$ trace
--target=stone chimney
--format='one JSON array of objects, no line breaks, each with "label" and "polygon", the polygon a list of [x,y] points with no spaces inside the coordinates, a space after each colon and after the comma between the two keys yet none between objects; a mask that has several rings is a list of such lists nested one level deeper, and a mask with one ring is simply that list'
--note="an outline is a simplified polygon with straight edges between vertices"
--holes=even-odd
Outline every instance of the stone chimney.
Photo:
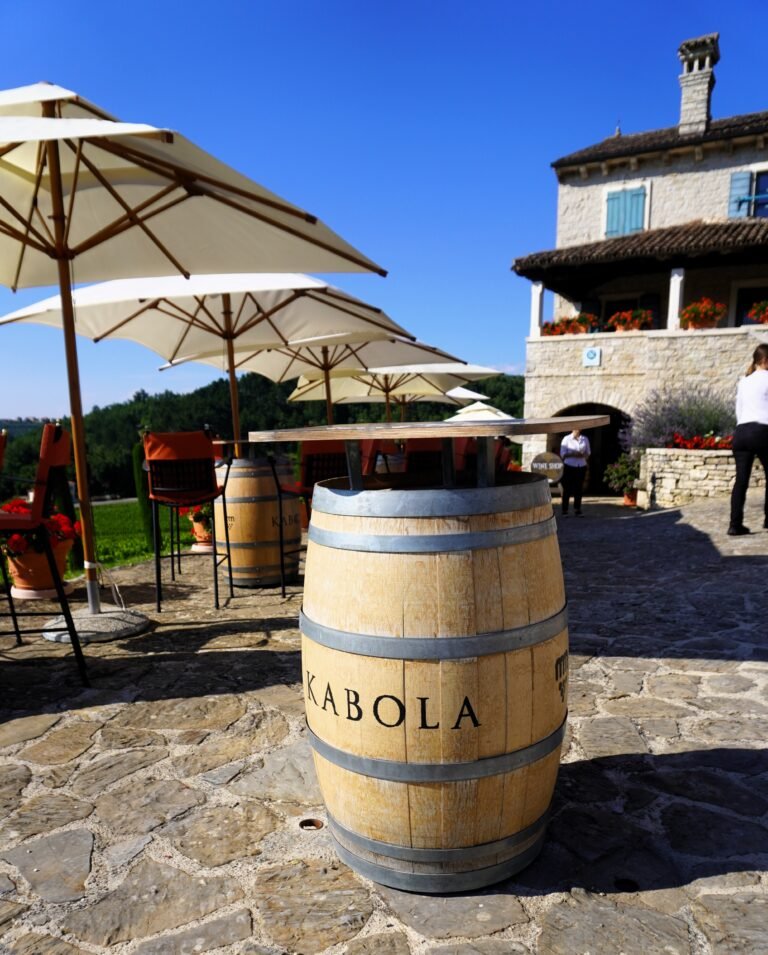
[{"label": "stone chimney", "polygon": [[718,42],[719,34],[715,33],[684,41],[679,48],[678,56],[681,61],[683,71],[679,78],[682,93],[679,131],[681,135],[703,133],[709,126],[711,93],[715,83],[713,68],[720,58]]}]

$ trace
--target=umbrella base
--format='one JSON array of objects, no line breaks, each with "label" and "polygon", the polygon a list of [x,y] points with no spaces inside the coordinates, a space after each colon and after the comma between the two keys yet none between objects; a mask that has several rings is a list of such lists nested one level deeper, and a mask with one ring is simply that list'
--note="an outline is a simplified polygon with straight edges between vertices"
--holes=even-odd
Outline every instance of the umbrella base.
[{"label": "umbrella base", "polygon": [[[139,612],[110,605],[103,605],[100,613],[94,614],[87,607],[76,611],[72,615],[80,642],[84,644],[109,641],[140,635],[150,628],[151,620]],[[42,636],[51,642],[70,643],[70,639],[63,616],[59,616],[45,624],[41,632]]]}]

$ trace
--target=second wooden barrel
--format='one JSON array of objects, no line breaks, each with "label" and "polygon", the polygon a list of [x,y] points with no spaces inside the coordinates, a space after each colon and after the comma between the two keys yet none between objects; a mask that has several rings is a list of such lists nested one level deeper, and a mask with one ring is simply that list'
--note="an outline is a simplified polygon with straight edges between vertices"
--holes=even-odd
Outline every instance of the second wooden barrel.
[{"label": "second wooden barrel", "polygon": [[512,485],[492,488],[349,491],[333,480],[316,486],[309,532],[301,623],[305,706],[315,763],[338,856],[373,881],[412,891],[440,893],[473,889],[502,880],[528,865],[540,851],[557,774],[566,718],[568,646],[564,585],[548,483],[541,477],[520,472]]},{"label": "second wooden barrel", "polygon": [[[272,586],[280,583],[280,510],[273,472],[268,461],[257,461],[246,459],[235,459],[231,466],[226,488],[227,517],[229,525],[231,564],[230,572],[233,585],[237,587],[251,587]],[[301,531],[299,499],[293,495],[284,495],[282,501],[282,522],[284,542],[285,579],[295,578],[298,572]],[[220,498],[215,501],[216,544],[218,552],[225,553],[225,541],[223,505]],[[276,459],[276,468],[279,481],[286,484],[294,483],[289,459]]]}]

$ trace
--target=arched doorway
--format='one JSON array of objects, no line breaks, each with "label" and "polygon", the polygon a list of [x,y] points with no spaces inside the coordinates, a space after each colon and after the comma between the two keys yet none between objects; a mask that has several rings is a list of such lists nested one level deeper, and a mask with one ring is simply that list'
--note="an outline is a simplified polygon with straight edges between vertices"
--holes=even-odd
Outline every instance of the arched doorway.
[{"label": "arched doorway", "polygon": [[[557,416],[592,415],[609,415],[610,423],[606,426],[584,431],[590,442],[592,452],[590,457],[584,493],[592,495],[616,496],[617,492],[613,491],[604,483],[603,476],[607,465],[616,461],[622,452],[628,448],[631,418],[616,408],[596,403],[584,403],[567,407],[557,412]],[[558,453],[563,434],[553,434],[548,436],[547,449]]]}]

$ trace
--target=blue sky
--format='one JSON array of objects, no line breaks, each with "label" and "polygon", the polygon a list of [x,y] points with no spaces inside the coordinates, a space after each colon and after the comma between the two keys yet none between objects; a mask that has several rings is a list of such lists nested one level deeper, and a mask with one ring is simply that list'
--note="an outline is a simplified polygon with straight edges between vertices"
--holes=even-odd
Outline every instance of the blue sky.
[{"label": "blue sky", "polygon": [[[0,65],[0,89],[46,80],[70,88],[122,119],[173,128],[280,195],[310,211],[390,272],[388,277],[334,274],[329,280],[384,310],[423,340],[475,362],[521,373],[524,368],[530,286],[509,271],[513,257],[554,246],[557,182],[549,164],[553,159],[612,134],[618,121],[626,134],[676,124],[679,110],[677,45],[684,39],[719,30],[721,54],[713,100],[714,117],[768,109],[764,44],[768,12],[760,0],[649,2],[631,5],[611,2],[404,0],[375,4],[369,0],[231,0],[125,4],[46,1],[11,4],[6,1],[2,9],[5,43]],[[0,418],[68,414],[62,338],[57,330],[30,326],[0,332]],[[213,369],[190,365],[160,374],[154,353],[127,342],[95,344],[78,339],[84,409],[129,399],[137,390],[186,392],[215,378]],[[0,315],[52,293],[54,289],[26,290],[15,295],[0,287]]]}]

